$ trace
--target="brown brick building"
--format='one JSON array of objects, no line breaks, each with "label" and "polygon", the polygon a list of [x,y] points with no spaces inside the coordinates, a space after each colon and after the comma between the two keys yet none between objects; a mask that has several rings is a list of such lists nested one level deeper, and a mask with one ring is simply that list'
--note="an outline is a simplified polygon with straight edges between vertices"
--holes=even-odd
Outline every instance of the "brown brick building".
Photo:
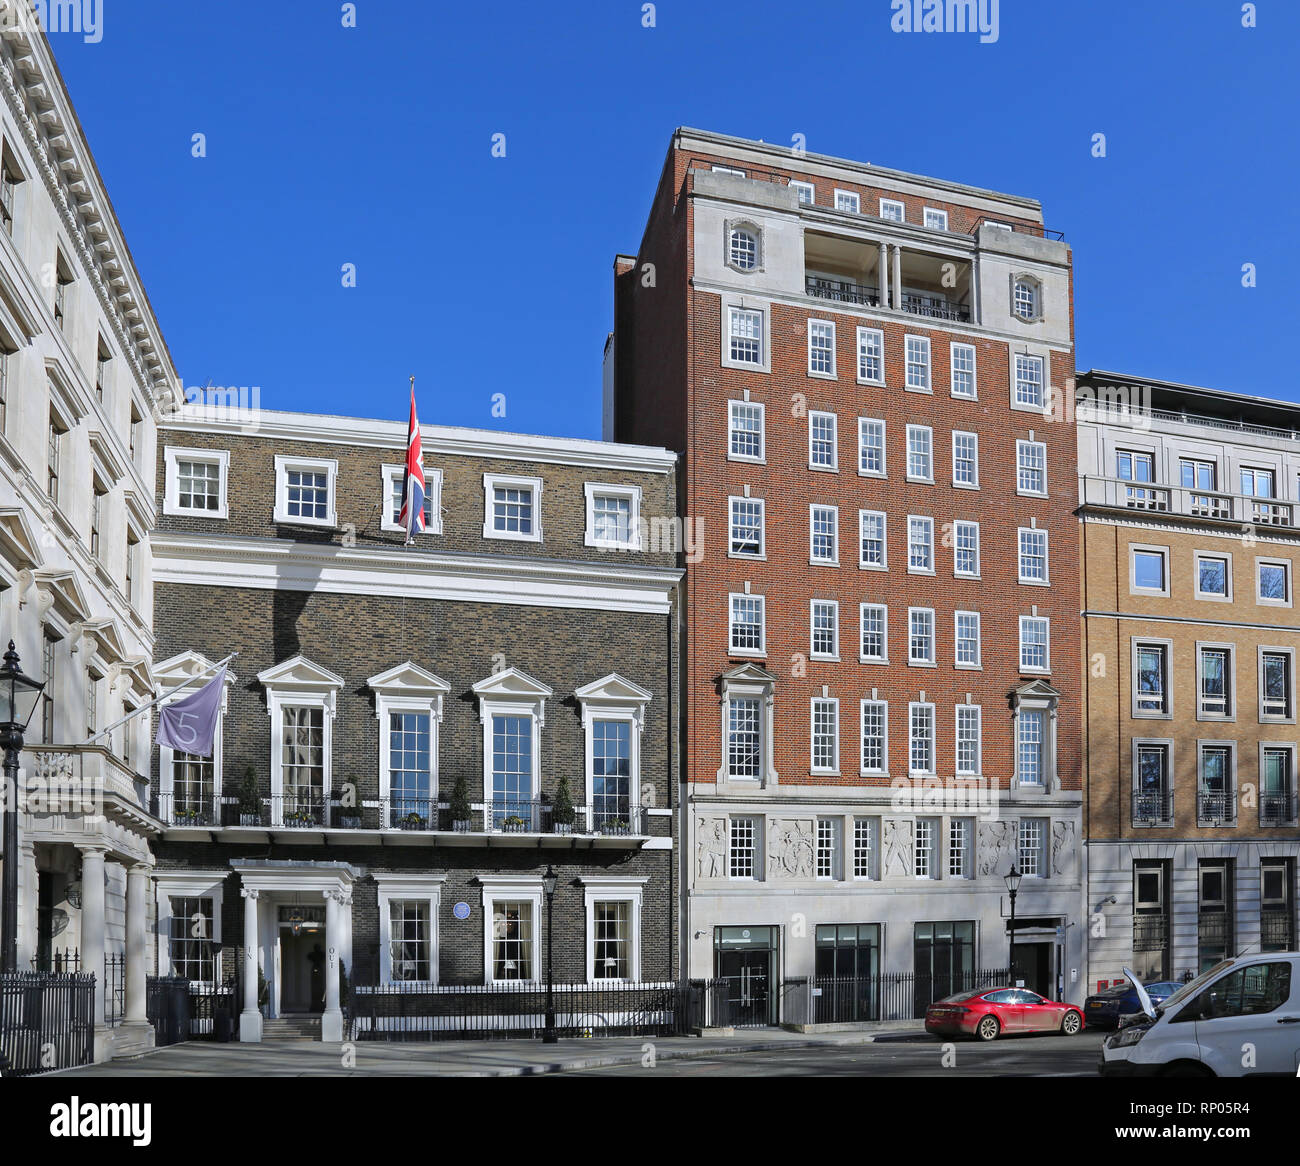
[{"label": "brown brick building", "polygon": [[1078,377],[1086,691],[1086,813],[1090,926],[1089,980],[1114,980],[1127,964],[1148,980],[1183,979],[1239,952],[1295,950],[1296,862],[1300,847],[1297,825],[1295,669],[1300,623],[1293,590],[1300,561],[1300,456],[1295,437],[1300,411],[1293,405],[1092,370]]},{"label": "brown brick building", "polygon": [[[244,416],[202,410],[165,426],[159,440],[160,529],[153,545],[159,690],[235,650],[216,750],[210,761],[158,748],[154,796],[165,831],[157,843],[158,967],[200,982],[219,982],[257,957],[269,1036],[296,1014],[323,1015],[322,1036],[337,1040],[338,1010],[324,953],[336,952],[354,985],[431,994],[455,985],[534,986],[545,979],[545,870],[556,871],[554,955],[557,984],[657,983],[677,977],[674,846],[676,601],[675,458],[669,451],[427,426],[423,431],[427,528],[408,548],[396,523],[406,427],[386,422],[267,412]],[[259,1040],[262,1024],[246,995],[240,1037]]]},{"label": "brown brick building", "polygon": [[686,564],[684,700],[688,821],[683,843],[688,973],[728,976],[760,1020],[777,1017],[778,980],[813,973],[915,972],[934,994],[974,969],[1007,965],[1005,874],[1020,869],[1017,971],[1033,988],[1078,995],[1080,967],[1080,680],[1074,427],[1069,416],[1073,371],[1071,258],[1032,200],[685,128],[674,134],[638,254],[616,260],[614,333],[606,351],[606,436],[680,449],[682,513],[695,523],[696,550]]}]

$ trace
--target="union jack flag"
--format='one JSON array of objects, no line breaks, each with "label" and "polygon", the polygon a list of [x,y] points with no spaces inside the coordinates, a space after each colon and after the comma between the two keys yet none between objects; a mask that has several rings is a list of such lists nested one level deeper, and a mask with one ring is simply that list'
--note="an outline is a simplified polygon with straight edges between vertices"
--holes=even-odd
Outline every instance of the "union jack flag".
[{"label": "union jack flag", "polygon": [[409,546],[414,540],[414,535],[425,530],[424,508],[425,488],[422,460],[422,445],[414,394],[414,378],[412,378],[406,463],[404,468],[402,502],[398,520],[406,535],[405,543]]}]

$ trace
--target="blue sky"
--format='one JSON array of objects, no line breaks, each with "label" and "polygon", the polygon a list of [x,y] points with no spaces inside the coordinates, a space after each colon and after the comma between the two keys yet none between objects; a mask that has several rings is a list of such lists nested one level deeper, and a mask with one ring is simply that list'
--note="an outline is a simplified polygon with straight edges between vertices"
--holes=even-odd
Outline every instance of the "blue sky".
[{"label": "blue sky", "polygon": [[[1244,29],[1236,0],[1000,0],[997,43],[962,34],[895,34],[889,0],[798,5],[757,0],[663,0],[645,29],[641,1],[440,3],[357,0],[357,28],[344,29],[336,0],[226,0],[222,4],[103,0],[102,41],[56,32],[54,49],[185,385],[259,386],[264,407],[404,418],[407,377],[415,374],[422,421],[574,436],[599,436],[600,354],[611,319],[613,255],[636,248],[672,129],[683,124],[782,143],[804,133],[808,149],[1036,197],[1075,250],[1077,363],[1267,396],[1296,397],[1291,358],[1297,249],[1296,65],[1300,4],[1262,0],[1256,29]],[[1242,264],[1256,263],[1258,287],[1241,287]],[[506,158],[490,157],[492,134],[506,134]],[[207,157],[191,157],[192,134],[206,134]],[[491,416],[492,394],[506,393],[506,417]],[[1107,157],[1092,157],[1092,134],[1105,133]],[[343,264],[356,264],[357,287],[341,286]]]}]

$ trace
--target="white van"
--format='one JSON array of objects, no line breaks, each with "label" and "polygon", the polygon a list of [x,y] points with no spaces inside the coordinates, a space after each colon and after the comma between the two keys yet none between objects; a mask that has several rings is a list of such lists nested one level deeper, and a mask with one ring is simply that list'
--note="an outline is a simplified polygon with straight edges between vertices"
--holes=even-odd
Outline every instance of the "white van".
[{"label": "white van", "polygon": [[1127,968],[1123,970],[1136,987],[1144,1012],[1104,1040],[1100,1070],[1103,1076],[1296,1076],[1300,1071],[1300,952],[1243,955],[1220,963],[1190,982],[1158,1006],[1153,1005],[1139,978]]}]

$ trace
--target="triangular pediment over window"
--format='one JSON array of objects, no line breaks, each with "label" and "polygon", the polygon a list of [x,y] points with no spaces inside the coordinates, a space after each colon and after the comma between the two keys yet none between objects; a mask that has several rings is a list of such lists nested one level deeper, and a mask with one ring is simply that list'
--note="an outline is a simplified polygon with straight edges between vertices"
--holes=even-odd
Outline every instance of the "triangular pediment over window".
[{"label": "triangular pediment over window", "polygon": [[1044,680],[1035,679],[1018,686],[1012,690],[1010,696],[1013,704],[1029,699],[1038,700],[1057,700],[1060,696],[1060,691]]},{"label": "triangular pediment over window", "polygon": [[494,673],[473,685],[471,690],[478,696],[493,699],[535,700],[553,696],[553,690],[517,668],[510,668]]},{"label": "triangular pediment over window", "polygon": [[367,686],[373,691],[394,696],[404,694],[419,695],[445,694],[450,691],[450,685],[443,679],[409,660],[366,679]]},{"label": "triangular pediment over window", "polygon": [[582,703],[592,703],[613,704],[623,706],[645,704],[651,700],[653,694],[631,681],[614,672],[606,676],[575,689],[574,696]]},{"label": "triangular pediment over window", "polygon": [[765,684],[775,684],[777,677],[757,664],[746,662],[722,674],[720,680],[724,685],[738,683]]},{"label": "triangular pediment over window", "polygon": [[[186,651],[154,665],[153,672],[158,690],[163,691],[173,688],[196,676],[203,675],[203,684],[211,679],[214,673],[210,671],[215,662],[198,652]],[[237,677],[228,665],[226,676],[226,687],[237,682]],[[192,690],[196,690],[202,685],[195,685]]]},{"label": "triangular pediment over window", "polygon": [[300,690],[337,690],[344,686],[344,679],[301,655],[295,656],[257,674],[257,680],[269,689],[278,688]]},{"label": "triangular pediment over window", "polygon": [[0,553],[19,569],[37,569],[43,560],[40,554],[38,540],[22,509],[6,507],[0,509]]},{"label": "triangular pediment over window", "polygon": [[66,620],[83,622],[89,618],[89,605],[85,595],[73,571],[51,572],[36,572],[35,581],[38,588],[49,592],[52,597],[54,609]]},{"label": "triangular pediment over window", "polygon": [[112,619],[104,619],[84,623],[83,632],[93,636],[97,642],[99,655],[107,662],[111,663],[124,659],[125,651],[117,622]]}]

